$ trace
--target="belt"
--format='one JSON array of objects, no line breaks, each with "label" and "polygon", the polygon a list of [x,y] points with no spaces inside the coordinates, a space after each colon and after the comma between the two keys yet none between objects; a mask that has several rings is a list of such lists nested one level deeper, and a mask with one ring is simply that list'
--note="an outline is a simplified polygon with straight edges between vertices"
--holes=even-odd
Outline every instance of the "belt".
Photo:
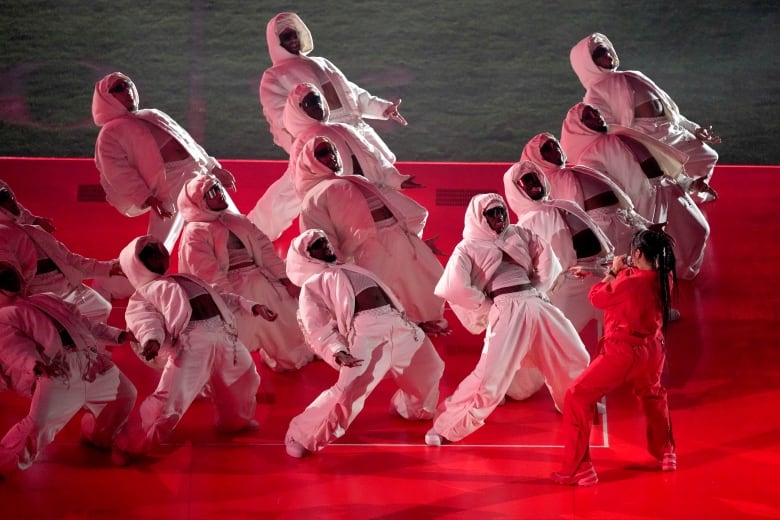
[{"label": "belt", "polygon": [[229,266],[228,271],[232,271],[256,265],[254,261],[248,261],[237,264]]},{"label": "belt", "polygon": [[505,287],[497,289],[488,293],[488,296],[493,299],[497,296],[504,294],[524,291],[529,290],[533,288],[533,283],[527,283]]},{"label": "belt", "polygon": [[583,209],[586,211],[590,211],[599,208],[618,204],[618,199],[612,191],[606,191],[591,197],[584,201]]},{"label": "belt", "polygon": [[42,274],[58,270],[58,268],[51,258],[45,258],[37,261],[36,274]]}]

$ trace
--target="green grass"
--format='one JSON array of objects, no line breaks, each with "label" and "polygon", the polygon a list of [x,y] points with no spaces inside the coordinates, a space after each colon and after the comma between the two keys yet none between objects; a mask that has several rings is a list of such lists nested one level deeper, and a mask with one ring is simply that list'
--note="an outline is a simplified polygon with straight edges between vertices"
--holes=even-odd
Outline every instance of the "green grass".
[{"label": "green grass", "polygon": [[725,140],[719,148],[722,164],[780,164],[777,139],[780,134],[780,112],[777,107],[780,42],[775,34],[779,19],[780,4],[770,1],[657,2],[467,1],[433,1],[411,8],[412,3],[371,0],[356,2],[241,2],[234,0],[144,3],[124,0],[88,3],[72,0],[56,2],[0,0],[0,155],[91,157],[98,129],[91,124],[90,106],[94,81],[116,69],[128,73],[139,86],[142,106],[161,108],[187,127],[213,155],[222,158],[284,158],[284,153],[274,146],[260,110],[257,89],[262,71],[270,65],[265,40],[265,24],[277,11],[297,11],[313,31],[316,55],[328,57],[352,80],[378,96],[403,98],[402,112],[411,124],[405,128],[381,121],[375,125],[401,161],[515,161],[527,140],[540,131],[558,132],[567,109],[582,98],[583,90],[568,64],[569,49],[583,36],[597,30],[607,33],[616,45],[624,69],[640,69],[670,93],[688,117],[703,124],[713,124]]}]

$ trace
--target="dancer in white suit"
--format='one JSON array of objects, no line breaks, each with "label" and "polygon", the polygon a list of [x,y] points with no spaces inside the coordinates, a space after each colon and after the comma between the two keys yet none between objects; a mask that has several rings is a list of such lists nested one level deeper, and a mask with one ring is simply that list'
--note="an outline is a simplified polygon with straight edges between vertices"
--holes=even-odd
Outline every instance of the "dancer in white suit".
[{"label": "dancer in white suit", "polygon": [[[95,84],[92,105],[92,114],[95,125],[101,127],[96,141],[95,161],[108,202],[124,215],[134,217],[150,211],[148,232],[162,241],[170,252],[179,236],[183,221],[176,209],[177,197],[185,183],[195,176],[210,173],[218,177],[225,187],[235,188],[234,179],[231,173],[221,168],[220,163],[203,149],[186,130],[167,114],[157,109],[139,109],[139,93],[133,81],[123,73],[115,72],[107,75]],[[237,211],[231,200],[232,211]]]},{"label": "dancer in white suit", "polygon": [[678,275],[684,279],[693,279],[700,270],[710,229],[705,217],[683,188],[691,179],[685,175],[684,166],[687,157],[680,151],[640,132],[616,125],[608,125],[596,108],[580,102],[569,110],[563,124],[561,138],[562,147],[575,163],[587,165],[608,175],[631,197],[636,209],[644,218],[657,223],[666,223],[666,229],[675,241]]},{"label": "dancer in white suit", "polygon": [[698,181],[687,186],[691,195],[698,201],[704,202],[717,199],[717,194],[709,185],[718,156],[717,152],[709,145],[721,143],[720,137],[714,133],[711,126],[705,127],[686,119],[670,96],[649,78],[639,71],[618,71],[619,60],[613,45],[607,37],[600,33],[593,33],[576,44],[570,52],[570,64],[586,90],[583,102],[599,109],[608,124],[615,124],[632,128],[657,139],[685,153],[688,157],[685,167],[688,174]]},{"label": "dancer in white suit", "polygon": [[67,423],[82,409],[87,409],[81,421],[82,438],[88,443],[103,449],[111,449],[117,431],[124,423],[135,403],[136,389],[107,356],[99,351],[98,342],[122,343],[133,338],[129,332],[88,320],[80,314],[75,306],[52,294],[27,295],[27,287],[36,269],[36,252],[30,241],[23,235],[2,235],[0,242],[0,363],[0,391],[8,390],[32,399],[28,414],[10,429],[0,441],[0,477],[9,475],[19,469],[27,469]]},{"label": "dancer in white suit", "polygon": [[503,177],[506,196],[509,206],[518,217],[518,225],[532,231],[550,245],[563,270],[553,284],[548,294],[551,300],[570,320],[578,332],[582,332],[586,325],[592,321],[603,322],[603,314],[591,305],[588,299],[589,288],[598,281],[596,276],[582,277],[582,272],[604,274],[611,263],[614,252],[612,244],[596,223],[574,201],[551,198],[548,180],[537,164],[530,161],[522,161],[512,165]]},{"label": "dancer in white suit", "polygon": [[328,139],[316,135],[305,144],[297,162],[293,180],[297,191],[303,200],[300,221],[301,232],[308,229],[322,229],[327,233],[339,257],[346,262],[354,263],[374,273],[389,286],[403,303],[408,316],[423,327],[427,332],[440,333],[448,330],[443,315],[445,302],[433,293],[433,289],[443,270],[431,247],[420,239],[422,232],[421,223],[417,216],[397,209],[394,203],[371,183],[361,176],[338,176],[342,169],[339,152]]},{"label": "dancer in white suit", "polygon": [[550,197],[557,200],[569,200],[577,203],[600,228],[609,239],[617,251],[627,251],[632,237],[635,231],[646,228],[652,223],[637,213],[630,198],[617,183],[603,173],[585,165],[577,164],[566,166],[567,158],[558,140],[551,133],[543,132],[533,137],[522,150],[521,161],[531,161],[537,164],[550,182]]},{"label": "dancer in white suit", "polygon": [[340,263],[328,238],[322,230],[308,230],[292,241],[287,257],[287,271],[290,279],[301,286],[300,307],[301,322],[315,352],[340,372],[335,385],[321,394],[300,414],[291,421],[285,440],[288,455],[298,457],[319,450],[343,435],[364,406],[365,401],[387,373],[391,373],[399,388],[392,398],[393,410],[406,420],[432,419],[438,400],[438,387],[445,365],[424,332],[404,315],[403,307],[390,288],[371,272],[354,265]]},{"label": "dancer in white suit", "polygon": [[[485,330],[485,342],[478,365],[459,385],[455,392],[441,403],[432,428],[425,436],[425,444],[437,446],[447,441],[458,441],[480,428],[505,395],[516,398],[529,397],[546,382],[558,410],[562,409],[566,390],[589,363],[589,356],[574,327],[561,311],[541,296],[560,272],[560,265],[548,245],[528,229],[509,224],[505,201],[499,194],[477,194],[471,201],[466,212],[463,239],[456,247],[436,288],[436,293],[447,300],[453,310],[467,329],[476,334]],[[519,395],[522,386],[526,395]]]},{"label": "dancer in white suit", "polygon": [[276,315],[267,307],[232,293],[218,292],[199,278],[185,274],[166,275],[169,265],[169,253],[161,241],[149,234],[135,239],[119,253],[122,267],[136,291],[130,298],[125,316],[128,327],[137,338],[140,357],[163,369],[156,391],[146,398],[118,435],[114,453],[115,463],[126,463],[135,457],[147,454],[168,438],[204,385],[208,384],[215,411],[215,427],[221,431],[234,432],[259,427],[254,418],[256,394],[260,379],[250,353],[237,337],[234,312],[247,312],[271,321]]},{"label": "dancer in white suit", "polygon": [[179,196],[178,205],[185,222],[179,246],[179,271],[193,274],[223,291],[233,292],[255,301],[272,302],[278,318],[272,322],[257,319],[253,316],[238,314],[236,318],[239,338],[250,351],[259,350],[262,359],[270,368],[279,371],[299,369],[312,360],[313,354],[305,342],[296,317],[299,288],[287,278],[284,261],[278,255],[269,239],[244,216],[226,211],[228,206],[224,190],[218,180],[211,176],[198,176],[187,183]]}]

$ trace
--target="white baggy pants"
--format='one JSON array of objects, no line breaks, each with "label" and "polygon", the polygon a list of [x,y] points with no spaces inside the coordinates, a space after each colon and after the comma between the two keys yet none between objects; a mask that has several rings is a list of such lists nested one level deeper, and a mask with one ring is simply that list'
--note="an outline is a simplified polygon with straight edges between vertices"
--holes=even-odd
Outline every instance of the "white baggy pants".
[{"label": "white baggy pants", "polygon": [[444,400],[434,421],[434,430],[449,441],[459,441],[480,427],[506,394],[518,398],[525,398],[510,390],[524,387],[529,393],[538,390],[542,382],[529,381],[529,375],[541,374],[558,408],[563,409],[565,394],[570,385],[588,365],[590,358],[574,327],[558,308],[540,298],[534,290],[497,295],[489,312],[489,321],[481,357],[473,372],[466,377],[451,396]]},{"label": "white baggy pants", "polygon": [[392,396],[392,406],[401,417],[411,420],[422,420],[432,418],[439,396],[438,385],[444,370],[444,363],[425,334],[416,326],[411,324],[393,308],[383,307],[359,313],[355,317],[353,325],[354,336],[351,342],[350,351],[353,356],[363,360],[362,366],[340,368],[337,383],[321,394],[299,415],[292,419],[286,436],[287,440],[293,439],[311,451],[317,451],[341,437],[363,408],[366,399],[389,371],[400,389]]},{"label": "white baggy pants", "polygon": [[256,393],[260,383],[260,378],[250,354],[239,340],[229,335],[221,318],[217,316],[206,320],[191,322],[180,336],[176,353],[167,360],[156,390],[144,400],[138,411],[131,416],[125,428],[117,435],[116,444],[121,450],[134,455],[144,454],[166,441],[184,414],[205,385],[209,385],[215,412],[215,425],[220,430],[229,432],[241,430],[253,419],[256,407]]},{"label": "white baggy pants", "polygon": [[10,429],[0,442],[0,474],[8,474],[17,469],[27,469],[57,434],[83,407],[89,412],[82,419],[82,437],[98,447],[111,448],[117,430],[124,424],[135,403],[137,390],[127,377],[114,365],[104,373],[96,375],[93,381],[84,381],[85,355],[82,351],[65,354],[69,372],[67,377],[50,378],[42,377],[37,379],[28,415]]}]

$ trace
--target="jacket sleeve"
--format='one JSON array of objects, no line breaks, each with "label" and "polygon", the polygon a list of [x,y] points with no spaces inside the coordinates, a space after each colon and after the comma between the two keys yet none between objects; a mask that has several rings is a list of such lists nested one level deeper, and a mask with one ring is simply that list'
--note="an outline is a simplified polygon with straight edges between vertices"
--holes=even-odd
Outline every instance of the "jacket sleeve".
[{"label": "jacket sleeve", "polygon": [[215,251],[214,236],[209,227],[204,227],[197,224],[186,224],[179,245],[180,271],[192,274],[217,287],[229,287],[226,270],[220,264]]},{"label": "jacket sleeve", "polygon": [[600,282],[592,286],[589,292],[589,299],[591,303],[595,308],[603,310],[624,304],[631,298],[630,289],[630,283],[626,284],[626,277],[619,274],[617,278],[608,282]]},{"label": "jacket sleeve", "polygon": [[339,249],[344,256],[344,261],[354,257],[365,241],[376,237],[376,228],[365,198],[360,189],[347,181],[342,181],[328,188],[326,193],[327,201],[327,211],[334,228],[336,241]]},{"label": "jacket sleeve", "polygon": [[126,309],[125,316],[128,328],[132,331],[139,343],[143,346],[147,341],[154,340],[162,344],[166,338],[166,329],[163,315],[149,302],[137,293],[134,293],[130,298]]},{"label": "jacket sleeve", "polygon": [[435,295],[468,310],[478,310],[492,303],[481,288],[475,286],[472,277],[473,263],[470,257],[465,251],[462,245],[457,245],[445,267],[442,275],[434,290]]},{"label": "jacket sleeve", "polygon": [[528,273],[535,287],[542,292],[547,292],[563,270],[560,262],[554,253],[552,248],[546,241],[536,234],[532,233],[528,241],[528,248],[534,268],[533,273]]},{"label": "jacket sleeve", "polygon": [[324,296],[327,292],[321,275],[304,283],[299,300],[299,313],[302,329],[313,351],[332,366],[338,369],[338,365],[334,362],[334,355],[341,351],[349,352],[349,345],[347,339],[340,333],[337,318],[329,302],[327,302]]},{"label": "jacket sleeve", "polygon": [[263,114],[270,128],[274,143],[289,153],[294,140],[293,136],[284,128],[282,116],[288,93],[287,89],[282,84],[276,76],[274,72],[267,70],[262,76],[259,89],[259,96]]},{"label": "jacket sleeve", "polygon": [[275,280],[280,280],[287,277],[285,263],[275,250],[271,241],[260,229],[251,224],[251,235],[253,242],[252,248],[256,257],[260,256],[257,263],[270,272]]},{"label": "jacket sleeve", "polygon": [[83,278],[108,277],[112,266],[113,262],[109,261],[103,261],[83,256],[73,252],[64,244],[46,232],[43,231],[38,235],[51,241],[57,252],[59,258],[51,258],[56,263],[64,261],[72,268],[82,273]]},{"label": "jacket sleeve", "polygon": [[146,200],[152,195],[162,200],[171,201],[165,182],[165,167],[157,146],[150,132],[131,125],[117,125],[110,128],[104,127],[98,137],[96,148],[96,165],[101,174],[101,183],[107,195],[107,200],[126,216],[136,216],[144,212],[147,207]]},{"label": "jacket sleeve", "polygon": [[34,371],[35,362],[39,359],[36,347],[36,342],[22,330],[13,324],[3,320],[0,324],[0,367],[0,390],[7,389],[28,397],[32,395],[36,377]]}]

